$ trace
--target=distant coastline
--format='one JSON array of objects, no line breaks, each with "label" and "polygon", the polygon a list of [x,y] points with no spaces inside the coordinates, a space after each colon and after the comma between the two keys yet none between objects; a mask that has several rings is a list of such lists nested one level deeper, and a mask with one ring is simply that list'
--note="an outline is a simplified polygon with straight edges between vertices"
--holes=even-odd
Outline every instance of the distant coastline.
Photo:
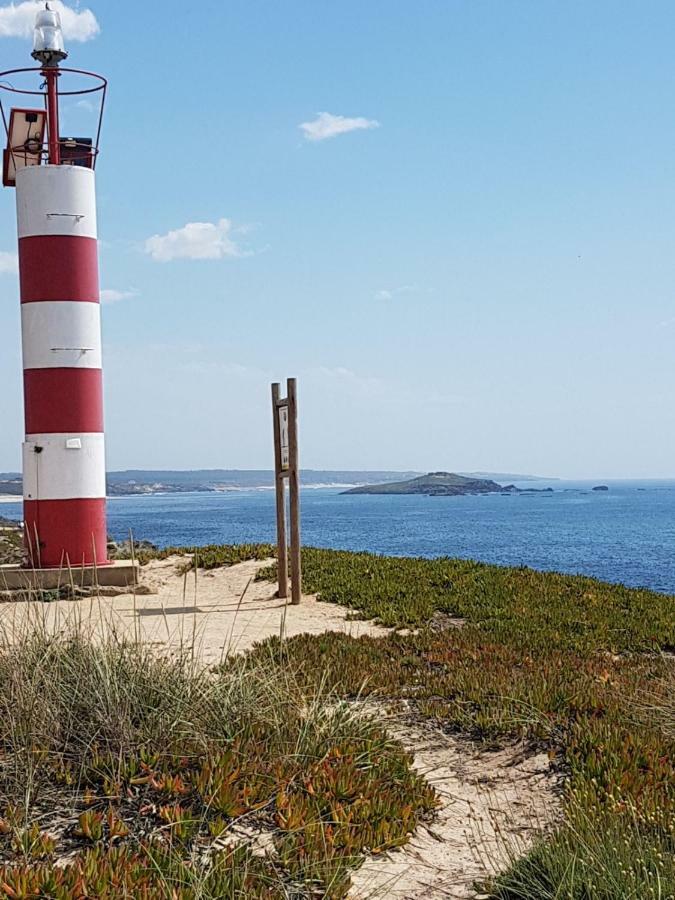
[{"label": "distant coastline", "polygon": [[[109,497],[188,493],[223,493],[247,490],[270,490],[274,488],[275,478],[273,470],[233,470],[224,469],[202,470],[138,470],[111,471],[107,475],[107,493]],[[415,471],[375,470],[323,470],[303,469],[299,475],[303,488],[337,488],[348,489],[364,486],[406,481],[420,477],[423,473]],[[19,472],[0,473],[0,502],[13,502],[22,498],[22,479]],[[475,480],[492,479],[524,482],[546,480],[539,476],[523,475],[509,475],[484,473],[481,477],[476,475],[466,476]]]}]

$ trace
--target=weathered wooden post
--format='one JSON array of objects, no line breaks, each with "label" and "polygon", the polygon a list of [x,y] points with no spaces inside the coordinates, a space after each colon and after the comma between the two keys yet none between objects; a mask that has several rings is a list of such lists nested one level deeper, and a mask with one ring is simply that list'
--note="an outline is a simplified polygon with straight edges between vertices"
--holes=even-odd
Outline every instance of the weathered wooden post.
[{"label": "weathered wooden post", "polygon": [[288,570],[285,501],[285,476],[283,468],[281,445],[281,425],[280,421],[282,412],[285,408],[280,406],[280,383],[272,383],[272,392],[275,468],[276,520],[277,542],[278,594],[280,598],[286,598],[288,594]]},{"label": "weathered wooden post", "polygon": [[299,462],[297,424],[297,383],[295,378],[288,378],[287,384],[289,465],[290,505],[291,533],[291,582],[292,604],[299,604],[301,600],[301,565],[300,520],[299,471]]},{"label": "weathered wooden post", "polygon": [[279,597],[284,598],[288,597],[288,545],[286,527],[286,478],[289,482],[290,507],[291,598],[294,605],[301,602],[301,562],[299,464],[297,421],[297,380],[290,377],[287,381],[287,397],[280,398],[280,383],[272,383],[272,397],[275,456],[275,477]]}]

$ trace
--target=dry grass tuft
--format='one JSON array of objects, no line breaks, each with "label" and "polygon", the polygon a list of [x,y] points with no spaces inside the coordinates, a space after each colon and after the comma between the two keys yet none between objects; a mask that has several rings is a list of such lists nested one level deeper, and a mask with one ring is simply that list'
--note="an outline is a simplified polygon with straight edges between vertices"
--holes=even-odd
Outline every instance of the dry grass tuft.
[{"label": "dry grass tuft", "polygon": [[[189,652],[162,656],[150,648],[118,638],[111,623],[106,638],[93,641],[82,624],[66,623],[55,633],[37,622],[24,634],[7,636],[0,646],[0,884],[7,897],[233,897],[345,896],[351,869],[360,863],[364,849],[396,846],[435,805],[434,793],[411,769],[409,756],[374,722],[361,717],[328,690],[317,690],[309,700],[291,669],[260,650],[255,663],[236,658],[219,674],[204,670]],[[263,854],[257,838],[269,835]]]}]

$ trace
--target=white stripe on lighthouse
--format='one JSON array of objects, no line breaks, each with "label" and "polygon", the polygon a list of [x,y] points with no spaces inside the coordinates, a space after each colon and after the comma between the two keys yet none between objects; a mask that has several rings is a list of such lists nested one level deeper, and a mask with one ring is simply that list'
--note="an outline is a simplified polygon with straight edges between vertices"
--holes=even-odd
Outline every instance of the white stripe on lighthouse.
[{"label": "white stripe on lighthouse", "polygon": [[27,435],[23,448],[24,500],[48,500],[106,498],[104,434],[100,433],[82,434],[57,434]]},{"label": "white stripe on lighthouse", "polygon": [[58,367],[79,368],[102,368],[100,310],[99,304],[67,301],[46,301],[21,304],[23,363],[24,369],[54,368]]},{"label": "white stripe on lighthouse", "polygon": [[64,235],[92,238],[97,238],[96,206],[94,170],[79,166],[27,166],[17,170],[16,185],[16,196],[19,239],[31,236]]}]

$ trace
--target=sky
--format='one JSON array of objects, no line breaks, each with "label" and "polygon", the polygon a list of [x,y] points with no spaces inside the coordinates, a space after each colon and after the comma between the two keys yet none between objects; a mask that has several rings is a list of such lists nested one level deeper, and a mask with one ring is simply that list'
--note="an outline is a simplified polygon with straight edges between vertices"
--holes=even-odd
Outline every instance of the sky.
[{"label": "sky", "polygon": [[[295,375],[299,381],[301,465],[316,468],[514,471],[568,477],[675,477],[675,111],[675,5],[669,0],[489,0],[285,0],[203,0],[199,4],[85,0],[76,8],[61,5],[70,66],[102,72],[110,81],[97,173],[108,468],[269,468],[273,465],[269,384]],[[14,190],[0,190],[0,470],[19,470],[23,426]],[[0,4],[0,51],[4,69],[31,65],[29,36],[35,3]],[[68,101],[62,112],[62,132],[90,135],[97,117],[87,105]]]}]

